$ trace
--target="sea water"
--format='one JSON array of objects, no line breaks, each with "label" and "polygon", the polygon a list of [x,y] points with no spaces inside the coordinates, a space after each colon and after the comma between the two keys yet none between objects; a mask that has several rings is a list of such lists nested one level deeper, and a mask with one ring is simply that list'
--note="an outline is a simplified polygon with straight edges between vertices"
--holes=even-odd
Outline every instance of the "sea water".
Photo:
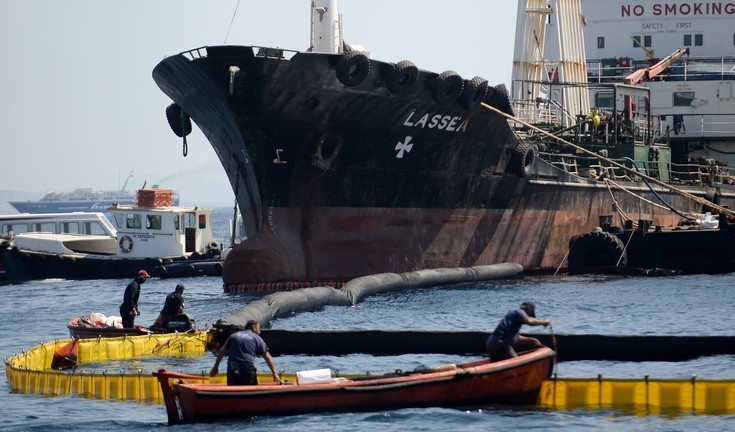
[{"label": "sea water", "polygon": [[[370,296],[354,307],[328,306],[314,312],[297,314],[271,321],[270,328],[293,330],[402,330],[491,331],[506,311],[529,299],[536,303],[538,318],[551,319],[555,332],[569,334],[634,335],[735,335],[733,327],[735,274],[712,276],[686,276],[662,278],[641,278],[602,276],[538,277],[431,288]],[[570,431],[603,430],[663,431],[680,430],[732,430],[735,424],[734,415],[696,415],[688,413],[644,416],[617,410],[549,410],[495,406],[471,410],[432,408],[363,413],[323,413],[284,417],[258,417],[252,419],[167,427],[165,407],[143,403],[91,400],[76,396],[49,397],[12,394],[4,376],[0,398],[0,430],[148,431],[152,430],[235,431],[415,431],[561,430]],[[73,317],[99,312],[116,315],[128,279],[75,281],[57,279],[0,285],[0,339],[3,359],[41,343],[69,337],[66,325]],[[202,277],[179,279],[151,279],[142,285],[139,324],[153,323],[167,294],[180,282],[185,284],[186,310],[195,317],[198,327],[204,327],[258,299],[260,295],[224,294],[221,278]],[[678,362],[579,361],[558,363],[556,371],[560,377],[617,377],[688,378],[735,379],[735,356],[719,355]],[[289,372],[325,368],[345,373],[386,372],[397,369],[411,370],[418,366],[469,361],[472,357],[433,355],[374,356],[362,354],[343,356],[276,356],[277,369]],[[118,372],[141,369],[146,373],[163,366],[187,372],[209,371],[215,357],[210,353],[192,357],[118,361],[89,366]],[[543,327],[524,327],[524,331],[544,333]],[[267,371],[267,365],[260,359],[258,370]],[[226,210],[218,214],[231,217]]]}]

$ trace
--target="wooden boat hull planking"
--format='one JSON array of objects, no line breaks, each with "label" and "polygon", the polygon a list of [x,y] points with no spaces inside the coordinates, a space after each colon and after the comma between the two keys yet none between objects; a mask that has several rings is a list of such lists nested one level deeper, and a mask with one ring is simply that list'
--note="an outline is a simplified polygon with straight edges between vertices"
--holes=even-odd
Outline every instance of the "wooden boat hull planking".
[{"label": "wooden boat hull planking", "polygon": [[177,382],[169,390],[165,371],[156,372],[164,387],[164,394],[169,393],[169,399],[166,403],[170,422],[208,421],[226,418],[245,418],[264,415],[269,416],[291,415],[312,412],[337,412],[376,411],[414,407],[463,407],[493,404],[532,404],[536,402],[541,383],[551,375],[555,353],[546,347],[508,360],[493,363],[485,360],[425,373],[337,381],[325,384],[287,385],[228,386],[220,384],[192,384]]}]

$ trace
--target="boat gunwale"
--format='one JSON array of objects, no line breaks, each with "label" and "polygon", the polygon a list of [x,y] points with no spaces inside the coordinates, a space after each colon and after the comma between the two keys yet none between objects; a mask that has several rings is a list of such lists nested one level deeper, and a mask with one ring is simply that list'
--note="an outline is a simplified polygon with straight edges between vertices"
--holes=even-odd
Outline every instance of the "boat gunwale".
[{"label": "boat gunwale", "polygon": [[282,385],[274,384],[258,385],[228,386],[224,384],[192,384],[180,382],[174,384],[174,391],[177,392],[181,389],[197,398],[219,398],[228,399],[232,398],[253,397],[299,393],[350,392],[391,390],[396,388],[426,385],[456,380],[460,381],[489,375],[493,375],[520,368],[543,361],[554,358],[557,354],[549,348],[545,347],[511,359],[494,362],[484,360],[458,365],[456,370],[430,372],[391,377],[377,376],[373,378],[351,379],[343,381],[307,385],[292,384]]}]

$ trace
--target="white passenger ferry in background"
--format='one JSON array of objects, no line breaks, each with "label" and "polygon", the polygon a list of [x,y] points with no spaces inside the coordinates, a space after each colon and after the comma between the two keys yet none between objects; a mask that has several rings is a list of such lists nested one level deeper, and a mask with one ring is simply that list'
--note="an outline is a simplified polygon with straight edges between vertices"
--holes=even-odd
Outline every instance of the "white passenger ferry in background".
[{"label": "white passenger ferry in background", "polygon": [[[70,192],[48,192],[38,200],[12,201],[7,202],[20,213],[58,213],[81,212],[106,212],[112,205],[135,205],[137,197],[136,191],[127,191],[127,184],[133,176],[133,172],[131,171],[120,189],[102,191],[89,188],[78,188]],[[174,190],[173,205],[179,205],[179,199],[178,192]],[[157,189],[159,185],[153,185],[152,189]],[[143,190],[146,187],[144,183]]]},{"label": "white passenger ferry in background", "polygon": [[[693,158],[714,159],[735,165],[735,24],[735,1],[700,1],[650,0],[625,1],[613,0],[585,0],[581,2],[583,14],[580,18],[584,26],[584,38],[589,80],[593,82],[622,82],[625,77],[635,71],[655,63],[680,49],[689,49],[689,55],[681,57],[664,71],[641,83],[651,90],[651,111],[660,123],[661,139],[670,142],[672,154],[685,155]],[[599,109],[611,108],[613,101],[600,98],[590,102]],[[551,36],[546,42],[548,48],[559,44]]]}]

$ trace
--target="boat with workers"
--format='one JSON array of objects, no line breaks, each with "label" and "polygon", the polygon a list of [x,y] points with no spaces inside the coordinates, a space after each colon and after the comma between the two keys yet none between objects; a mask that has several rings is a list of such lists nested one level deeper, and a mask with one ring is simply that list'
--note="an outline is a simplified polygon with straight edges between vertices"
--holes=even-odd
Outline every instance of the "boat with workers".
[{"label": "boat with workers", "polygon": [[159,333],[180,332],[187,332],[196,331],[196,323],[194,319],[190,314],[184,313],[174,314],[163,328],[136,324],[134,328],[126,328],[122,327],[122,318],[118,316],[108,316],[98,312],[94,312],[87,316],[82,316],[72,319],[67,325],[71,338],[79,338],[83,339],[90,338],[131,336]]},{"label": "boat with workers", "polygon": [[[407,59],[396,63],[376,60],[369,51],[345,42],[336,0],[312,2],[312,43],[304,52],[255,46],[206,46],[168,56],[153,69],[153,79],[173,102],[165,111],[174,134],[184,138],[195,121],[219,156],[235,194],[249,238],[235,246],[224,262],[224,290],[231,292],[323,285],[337,286],[365,274],[516,262],[531,272],[546,272],[564,267],[571,237],[596,228],[599,217],[616,209],[632,221],[651,220],[662,226],[676,226],[682,213],[701,216],[705,199],[717,214],[732,215],[735,195],[730,167],[716,162],[681,164],[687,149],[669,145],[664,121],[651,115],[651,90],[639,83],[611,82],[589,83],[583,39],[584,24],[579,0],[519,0],[511,91],[503,84],[492,86],[480,76],[468,78],[449,70],[440,73],[424,70]],[[561,41],[560,59],[547,59],[541,45],[548,29]],[[609,107],[596,113],[590,100],[611,100]],[[644,182],[642,175],[660,180],[658,184]],[[649,204],[664,199],[666,207]]]},{"label": "boat with workers", "polygon": [[196,383],[204,377],[165,370],[153,371],[160,381],[169,423],[173,424],[259,416],[279,416],[318,412],[369,412],[414,407],[460,407],[483,406],[494,403],[531,405],[536,403],[542,383],[551,376],[556,352],[546,347],[520,353],[516,358],[494,362],[487,359],[463,364],[449,364],[407,372],[397,371],[385,374],[351,378],[334,377],[328,368],[297,373],[297,382],[280,385],[273,383],[234,386],[224,384]]},{"label": "boat with workers", "polygon": [[[101,213],[73,213],[59,217],[77,220],[68,223],[62,231],[45,231],[46,227],[58,222],[53,217],[42,219],[49,224],[36,222],[34,228],[26,232],[13,233],[0,250],[0,258],[10,280],[58,278],[77,279],[129,278],[142,269],[155,276],[164,277],[179,277],[209,275],[221,276],[224,247],[214,239],[211,222],[212,209],[172,206],[173,191],[169,189],[139,189],[135,205],[118,205],[108,208],[109,220]],[[85,219],[94,218],[93,222]]]}]

